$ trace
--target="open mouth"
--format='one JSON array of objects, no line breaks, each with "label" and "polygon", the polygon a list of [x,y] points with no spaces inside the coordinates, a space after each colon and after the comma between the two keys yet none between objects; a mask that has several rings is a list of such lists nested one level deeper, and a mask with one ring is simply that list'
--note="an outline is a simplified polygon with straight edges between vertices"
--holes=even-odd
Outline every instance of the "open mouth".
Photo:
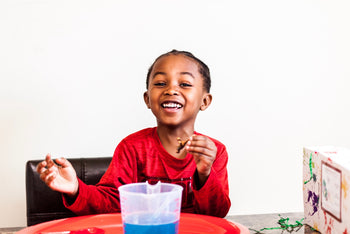
[{"label": "open mouth", "polygon": [[165,102],[160,105],[164,108],[177,109],[179,109],[183,107],[183,106],[182,104],[175,102]]}]

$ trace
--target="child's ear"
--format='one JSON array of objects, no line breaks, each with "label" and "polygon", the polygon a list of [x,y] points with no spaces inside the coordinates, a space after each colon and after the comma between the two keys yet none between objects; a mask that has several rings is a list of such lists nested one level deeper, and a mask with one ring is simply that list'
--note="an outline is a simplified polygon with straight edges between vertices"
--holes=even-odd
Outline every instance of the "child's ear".
[{"label": "child's ear", "polygon": [[147,90],[146,93],[145,91],[143,97],[144,95],[144,101],[147,106],[148,109],[150,109],[149,97],[148,92]]},{"label": "child's ear", "polygon": [[208,108],[212,101],[212,95],[210,93],[206,93],[203,97],[202,103],[200,107],[200,110],[203,111]]}]

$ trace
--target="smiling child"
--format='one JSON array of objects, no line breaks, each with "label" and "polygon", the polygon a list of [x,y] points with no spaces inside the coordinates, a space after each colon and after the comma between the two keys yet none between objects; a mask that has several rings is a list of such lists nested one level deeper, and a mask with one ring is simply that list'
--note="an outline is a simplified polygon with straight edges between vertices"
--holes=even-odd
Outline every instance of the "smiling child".
[{"label": "smiling child", "polygon": [[87,185],[79,179],[70,163],[64,158],[56,159],[57,166],[48,154],[43,162],[39,164],[37,170],[41,178],[51,189],[62,192],[65,206],[79,215],[102,213],[120,212],[120,207],[118,187],[124,184],[147,181],[152,184],[159,181],[177,184],[183,186],[182,206],[181,211],[185,212],[224,217],[229,212],[230,204],[227,171],[228,156],[225,146],[217,140],[199,133],[194,130],[195,121],[198,113],[208,108],[212,100],[210,92],[211,79],[209,69],[204,63],[189,52],[173,50],[158,57],[148,71],[146,82],[147,90],[144,94],[144,101],[156,118],[157,126],[141,130],[126,137],[117,146],[110,165],[106,172],[97,185]]}]

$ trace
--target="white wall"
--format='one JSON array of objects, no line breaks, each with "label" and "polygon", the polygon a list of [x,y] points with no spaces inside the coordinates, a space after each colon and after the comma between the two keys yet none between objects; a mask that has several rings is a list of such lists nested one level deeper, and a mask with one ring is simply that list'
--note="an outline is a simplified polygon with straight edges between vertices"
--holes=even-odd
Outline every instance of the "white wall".
[{"label": "white wall", "polygon": [[16,0],[1,0],[0,5],[0,170],[1,191],[0,196],[0,227],[25,226],[26,218],[24,169],[27,159],[43,159],[46,153],[51,152],[54,156],[87,157],[112,155],[117,143],[125,136],[142,128],[155,125],[155,120],[143,102],[142,95],[145,90],[145,76],[148,68],[157,56],[174,48],[191,51],[210,66],[212,74],[212,92],[214,99],[211,107],[199,116],[196,130],[219,139],[227,146],[229,153],[230,194],[232,201],[231,214],[243,214],[302,211],[302,147],[310,145],[336,145],[350,148],[350,91],[350,30],[349,2],[309,0],[285,1],[276,0],[226,1],[170,1],[162,0],[138,1]]}]

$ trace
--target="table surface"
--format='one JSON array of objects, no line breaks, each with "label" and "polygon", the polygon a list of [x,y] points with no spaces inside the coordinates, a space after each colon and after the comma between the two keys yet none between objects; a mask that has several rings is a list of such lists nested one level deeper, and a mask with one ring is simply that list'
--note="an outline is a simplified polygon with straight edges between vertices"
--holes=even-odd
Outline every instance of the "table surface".
[{"label": "table surface", "polygon": [[[293,224],[297,221],[299,221],[305,216],[302,212],[296,213],[286,213],[264,214],[242,215],[231,215],[224,218],[235,223],[241,224],[249,228],[251,233],[259,233],[256,231],[260,231],[260,233],[272,234],[279,233],[307,233],[305,234],[319,233],[313,231],[306,225],[303,226],[290,232],[291,231],[281,229],[263,230],[261,229],[268,228],[277,228],[281,226],[277,222],[282,218],[289,218],[289,224]],[[12,234],[26,227],[9,227],[7,228],[0,228],[0,234]]]},{"label": "table surface", "polygon": [[[294,233],[299,234],[297,233],[313,234],[320,233],[312,230],[308,225],[304,225],[300,228],[296,228],[293,230],[283,230],[278,223],[281,218],[289,218],[289,224],[296,224],[296,221],[302,221],[304,214],[303,212],[298,212],[296,213],[282,213],[264,214],[242,215],[237,215],[227,216],[226,219],[232,221],[239,223],[249,228],[251,233],[259,233],[273,234],[290,233]],[[279,228],[281,229],[265,230],[261,230],[265,228]]]}]

